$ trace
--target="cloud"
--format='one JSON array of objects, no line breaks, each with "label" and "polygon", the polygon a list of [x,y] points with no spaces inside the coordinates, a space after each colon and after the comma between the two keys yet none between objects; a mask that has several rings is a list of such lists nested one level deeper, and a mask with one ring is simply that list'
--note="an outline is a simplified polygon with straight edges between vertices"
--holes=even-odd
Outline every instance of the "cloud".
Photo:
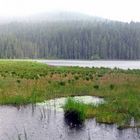
[{"label": "cloud", "polygon": [[50,11],[72,11],[84,13],[96,16],[99,16],[111,19],[126,21],[130,21],[132,20],[136,21],[140,21],[140,17],[139,15],[140,11],[139,4],[140,6],[140,1],[138,0],[0,0],[0,16],[6,17],[7,16],[27,16],[33,14]]}]

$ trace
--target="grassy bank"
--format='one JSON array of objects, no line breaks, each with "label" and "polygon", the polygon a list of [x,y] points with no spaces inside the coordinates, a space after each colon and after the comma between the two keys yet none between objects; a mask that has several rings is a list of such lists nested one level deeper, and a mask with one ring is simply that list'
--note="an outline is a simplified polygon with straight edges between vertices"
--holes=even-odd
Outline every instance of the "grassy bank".
[{"label": "grassy bank", "polygon": [[6,104],[19,105],[38,102],[41,102],[45,100],[57,97],[67,96],[82,95],[88,95],[97,96],[105,98],[106,103],[98,106],[89,105],[86,114],[86,118],[91,117],[96,117],[97,122],[112,123],[116,123],[120,125],[120,126],[129,125],[129,123],[132,118],[136,121],[140,121],[140,70],[125,70],[113,69],[113,70],[106,68],[90,68],[68,67],[58,67],[48,66],[44,64],[32,62],[10,61],[0,61],[0,104],[2,105]]}]

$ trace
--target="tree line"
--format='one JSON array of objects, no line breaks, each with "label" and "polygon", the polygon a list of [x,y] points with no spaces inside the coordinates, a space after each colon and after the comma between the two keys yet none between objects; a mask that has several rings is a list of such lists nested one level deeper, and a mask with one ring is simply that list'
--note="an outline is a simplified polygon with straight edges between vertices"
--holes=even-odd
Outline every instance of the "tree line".
[{"label": "tree line", "polygon": [[4,24],[0,24],[0,58],[30,58],[37,59],[35,58],[52,59],[87,59],[91,60],[98,59],[127,59],[129,60],[140,59],[140,23],[133,22],[129,23],[125,23],[121,22],[105,20],[92,20],[79,20],[57,21],[53,21],[31,22],[16,22]]}]

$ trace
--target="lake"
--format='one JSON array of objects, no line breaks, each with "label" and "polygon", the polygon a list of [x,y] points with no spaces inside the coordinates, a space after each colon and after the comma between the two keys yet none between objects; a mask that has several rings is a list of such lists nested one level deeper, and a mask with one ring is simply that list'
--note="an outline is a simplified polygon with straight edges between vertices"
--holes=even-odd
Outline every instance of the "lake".
[{"label": "lake", "polygon": [[36,60],[34,61],[45,63],[49,65],[58,66],[72,66],[87,67],[104,67],[113,68],[117,67],[115,68],[126,69],[140,69],[140,61],[114,61],[116,60],[112,61],[103,60],[95,61],[90,61],[84,60],[86,61],[78,60]]}]

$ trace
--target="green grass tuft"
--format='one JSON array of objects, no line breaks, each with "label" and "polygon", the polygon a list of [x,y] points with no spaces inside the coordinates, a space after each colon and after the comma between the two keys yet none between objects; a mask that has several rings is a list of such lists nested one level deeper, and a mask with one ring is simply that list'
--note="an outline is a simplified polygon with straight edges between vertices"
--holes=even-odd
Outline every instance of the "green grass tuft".
[{"label": "green grass tuft", "polygon": [[80,102],[75,100],[72,98],[68,98],[63,108],[64,108],[65,116],[68,120],[69,118],[69,121],[74,122],[78,124],[82,123],[86,118],[86,105]]}]

